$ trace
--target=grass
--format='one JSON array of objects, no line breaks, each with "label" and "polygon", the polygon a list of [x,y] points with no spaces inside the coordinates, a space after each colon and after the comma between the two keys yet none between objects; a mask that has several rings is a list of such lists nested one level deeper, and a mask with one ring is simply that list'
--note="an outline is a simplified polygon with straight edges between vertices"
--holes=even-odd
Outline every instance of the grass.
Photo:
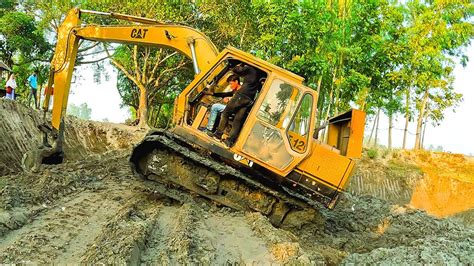
[{"label": "grass", "polygon": [[422,169],[413,160],[405,158],[403,154],[405,151],[397,149],[390,150],[385,148],[371,148],[365,150],[361,159],[358,164],[359,172],[366,173],[365,177],[369,173],[376,174],[383,178],[411,179],[405,183],[411,183],[413,178],[418,179],[423,175]]},{"label": "grass", "polygon": [[7,183],[5,179],[4,181],[4,177],[0,177],[0,192],[6,185],[7,187]]}]

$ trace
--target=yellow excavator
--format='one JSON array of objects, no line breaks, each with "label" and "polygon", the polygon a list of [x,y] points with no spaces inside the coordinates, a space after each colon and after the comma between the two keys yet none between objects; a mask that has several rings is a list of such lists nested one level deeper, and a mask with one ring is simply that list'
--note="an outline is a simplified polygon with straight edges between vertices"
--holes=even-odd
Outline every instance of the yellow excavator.
[{"label": "yellow excavator", "polygon": [[[220,53],[209,38],[197,30],[186,26],[161,23],[152,19],[112,13],[73,9],[68,14],[59,29],[57,44],[52,62],[48,87],[54,87],[54,101],[51,121],[46,121],[38,127],[44,134],[44,144],[50,148],[42,154],[42,163],[61,163],[63,156],[64,122],[71,80],[80,40],[164,47],[176,50],[192,60],[196,78],[176,97],[172,121],[174,125],[171,130],[153,130],[133,149],[130,160],[133,171],[145,179],[167,184],[175,188],[196,193],[217,203],[239,210],[254,210],[268,216],[274,224],[281,224],[290,213],[324,205],[333,209],[339,196],[344,190],[354,169],[354,159],[361,155],[365,116],[364,112],[353,109],[326,121],[325,143],[319,139],[316,117],[318,93],[302,84],[304,78],[233,47],[227,47]],[[255,96],[244,109],[242,116],[244,121],[233,146],[229,147],[204,132],[209,118],[210,108],[209,92],[221,92],[226,89],[227,79],[234,73],[236,68],[243,65],[252,67],[258,75],[260,83]],[[110,17],[133,22],[127,26],[93,25],[83,25],[79,18],[85,13]],[[48,91],[43,106],[45,114],[48,110],[50,96]],[[53,148],[48,143],[48,137],[54,138]],[[224,137],[229,134],[230,126],[224,132]]]}]

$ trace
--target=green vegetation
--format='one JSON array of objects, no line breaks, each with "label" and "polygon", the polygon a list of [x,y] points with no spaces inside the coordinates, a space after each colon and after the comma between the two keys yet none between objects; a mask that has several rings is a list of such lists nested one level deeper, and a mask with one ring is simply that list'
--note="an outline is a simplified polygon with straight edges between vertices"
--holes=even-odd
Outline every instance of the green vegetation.
[{"label": "green vegetation", "polygon": [[78,106],[74,104],[70,104],[68,105],[67,114],[70,115],[77,117],[82,119],[89,120],[91,119],[91,115],[92,111],[90,107],[86,104],[88,103],[83,103]]},{"label": "green vegetation", "polygon": [[416,162],[409,162],[398,160],[394,158],[388,162],[387,167],[387,174],[390,176],[402,179],[403,178],[414,176],[422,176],[423,172],[420,168],[420,167],[416,165]]},{"label": "green vegetation", "polygon": [[[72,7],[110,12],[117,12],[185,24],[203,31],[221,49],[227,45],[231,45],[292,71],[304,77],[308,86],[319,92],[319,122],[355,104],[375,119],[382,111],[388,116],[391,124],[395,115],[402,114],[407,120],[417,121],[416,148],[421,147],[422,125],[428,121],[437,124],[442,123],[444,110],[457,106],[463,97],[453,89],[453,70],[456,63],[466,64],[468,58],[463,49],[470,43],[474,33],[472,21],[474,6],[469,0],[437,1],[425,1],[411,0],[402,2],[385,0],[365,1],[241,1],[215,2],[201,1],[189,3],[138,0],[129,2],[105,0],[90,1],[80,0],[58,1],[40,0],[12,1],[3,1],[0,10],[0,59],[14,66],[23,80],[31,70],[41,68],[40,79],[44,80],[51,54],[57,29],[63,15]],[[103,59],[109,59],[119,72],[118,87],[124,105],[133,108],[141,125],[162,126],[168,123],[174,98],[193,77],[190,61],[170,50],[129,45],[99,44],[84,41],[81,45],[78,64],[91,63],[100,67]],[[89,23],[116,24],[125,22],[85,15],[82,20]],[[96,55],[94,60],[87,60],[92,53]],[[387,147],[391,149],[391,136]]]},{"label": "green vegetation", "polygon": [[376,159],[378,154],[378,153],[377,149],[369,149],[368,151],[367,149],[367,154],[368,158],[372,159]]}]

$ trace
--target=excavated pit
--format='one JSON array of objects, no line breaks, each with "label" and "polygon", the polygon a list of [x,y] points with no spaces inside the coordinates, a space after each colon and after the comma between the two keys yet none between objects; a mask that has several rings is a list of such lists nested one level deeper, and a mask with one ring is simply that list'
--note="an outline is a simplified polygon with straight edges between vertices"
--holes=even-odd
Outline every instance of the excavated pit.
[{"label": "excavated pit", "polygon": [[[178,189],[149,181],[144,181],[132,174],[128,161],[132,145],[139,142],[146,133],[123,125],[85,121],[73,118],[67,118],[65,157],[64,163],[55,165],[42,165],[34,171],[23,171],[21,163],[24,153],[39,146],[41,139],[36,127],[40,120],[40,114],[17,103],[0,100],[0,263],[30,263],[41,264],[52,263],[203,264],[352,264],[356,263],[463,264],[474,264],[474,230],[471,223],[452,218],[436,218],[410,205],[414,189],[422,177],[419,170],[388,172],[380,168],[374,169],[367,162],[361,162],[348,193],[332,211],[321,208],[322,220],[314,223],[297,223],[305,217],[294,217],[294,222],[277,229],[260,213],[235,211]],[[377,174],[367,175],[366,170]]]},{"label": "excavated pit", "polygon": [[[1,175],[23,172],[22,161],[25,153],[35,150],[42,145],[42,136],[37,126],[42,124],[42,112],[34,110],[16,102],[2,99],[0,99],[0,135],[2,139],[0,142],[0,173]],[[79,119],[72,117],[67,117],[65,121],[66,127],[65,132],[64,161],[70,161],[79,160],[85,158],[91,154],[100,154],[112,150],[118,150],[130,148],[141,139],[146,132],[124,125],[109,123],[96,123]]]}]

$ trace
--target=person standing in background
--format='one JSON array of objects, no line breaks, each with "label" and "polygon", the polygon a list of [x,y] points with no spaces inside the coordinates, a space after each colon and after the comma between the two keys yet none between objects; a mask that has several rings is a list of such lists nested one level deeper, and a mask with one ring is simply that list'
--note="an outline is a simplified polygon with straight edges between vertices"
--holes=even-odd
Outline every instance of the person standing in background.
[{"label": "person standing in background", "polygon": [[30,106],[31,99],[33,96],[34,102],[34,108],[38,109],[37,98],[37,89],[38,85],[37,76],[36,70],[33,74],[28,77],[28,84],[30,87],[30,93],[28,97],[28,106]]},{"label": "person standing in background", "polygon": [[50,87],[46,86],[45,89],[44,93],[43,106],[40,106],[40,109],[45,107],[44,104],[45,99],[46,101],[47,94],[51,95],[50,96],[49,105],[45,108],[49,109],[50,105],[54,104],[53,103],[54,95],[54,87]]},{"label": "person standing in background", "polygon": [[[15,90],[17,86],[14,74],[11,74],[9,79],[6,84],[7,93],[5,98],[13,100],[15,99]],[[10,92],[10,93],[7,92],[11,91]]]}]

